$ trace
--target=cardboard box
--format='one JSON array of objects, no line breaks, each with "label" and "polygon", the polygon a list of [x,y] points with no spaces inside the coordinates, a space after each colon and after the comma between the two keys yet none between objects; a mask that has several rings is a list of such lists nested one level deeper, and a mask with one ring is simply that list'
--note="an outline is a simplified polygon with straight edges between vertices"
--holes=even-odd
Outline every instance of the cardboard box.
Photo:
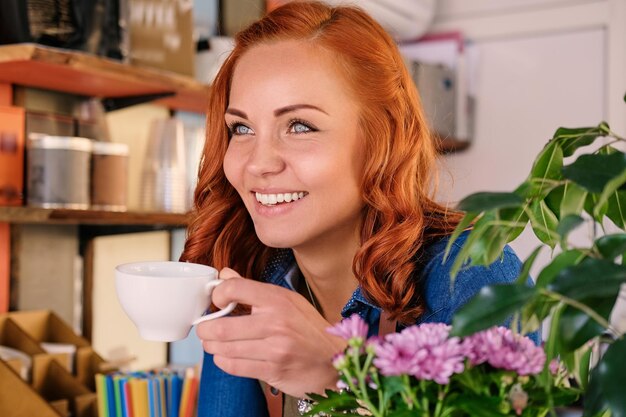
[{"label": "cardboard box", "polygon": [[130,0],[130,58],[132,64],[147,66],[171,71],[189,76],[194,76],[194,58],[196,49],[193,37],[193,29],[192,2],[171,0]]},{"label": "cardboard box", "polygon": [[18,107],[6,106],[0,106],[0,205],[9,206],[19,206],[23,204],[24,168],[24,144],[25,114],[24,109]]},{"label": "cardboard box", "polygon": [[7,365],[4,361],[0,360],[0,415],[5,416],[27,416],[50,417],[57,417],[62,416],[57,411],[30,386],[12,369]]},{"label": "cardboard box", "polygon": [[[45,342],[71,344],[77,348],[73,358],[69,358],[61,354],[45,354],[44,357],[55,357],[58,363],[69,372],[73,372],[78,382],[91,392],[95,392],[95,374],[109,368],[104,359],[94,351],[87,340],[79,336],[57,315],[50,311],[44,310],[42,311],[21,311],[8,313],[9,321],[16,323],[20,330],[31,338],[38,346],[38,353],[44,352],[39,344]],[[34,359],[34,368],[38,367],[38,360]]]},{"label": "cardboard box", "polygon": [[0,318],[0,345],[6,346],[20,351],[30,356],[46,353],[35,339],[34,339],[12,320],[6,315],[2,315]]}]

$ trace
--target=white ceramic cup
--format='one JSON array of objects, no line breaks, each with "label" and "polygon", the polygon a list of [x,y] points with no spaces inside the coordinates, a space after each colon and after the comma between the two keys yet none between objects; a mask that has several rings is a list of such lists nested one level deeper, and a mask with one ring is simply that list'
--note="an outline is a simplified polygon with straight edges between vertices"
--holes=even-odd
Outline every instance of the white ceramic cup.
[{"label": "white ceramic cup", "polygon": [[209,266],[184,262],[150,261],[123,264],[116,267],[115,273],[117,294],[122,308],[137,328],[142,339],[158,341],[174,341],[186,338],[192,326],[200,322],[221,317],[230,313],[235,307],[237,303],[231,303],[225,309],[202,316],[204,312],[210,307],[213,288],[225,281],[218,280],[218,270]]}]

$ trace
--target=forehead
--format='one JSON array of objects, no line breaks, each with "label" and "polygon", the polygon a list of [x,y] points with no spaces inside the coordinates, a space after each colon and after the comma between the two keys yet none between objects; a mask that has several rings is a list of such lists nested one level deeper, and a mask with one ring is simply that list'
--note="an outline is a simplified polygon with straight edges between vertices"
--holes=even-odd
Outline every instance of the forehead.
[{"label": "forehead", "polygon": [[333,96],[338,100],[346,99],[353,101],[350,86],[347,82],[333,53],[311,42],[290,40],[260,44],[251,48],[241,56],[235,67],[231,85],[230,99],[235,100],[258,99],[270,97],[279,97],[285,100],[322,99],[328,96]]}]

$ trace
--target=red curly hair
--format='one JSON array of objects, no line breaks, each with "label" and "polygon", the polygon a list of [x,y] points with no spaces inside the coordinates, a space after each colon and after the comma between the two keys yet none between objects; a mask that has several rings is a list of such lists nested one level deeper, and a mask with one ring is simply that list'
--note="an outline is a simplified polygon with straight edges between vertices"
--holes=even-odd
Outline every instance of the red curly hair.
[{"label": "red curly hair", "polygon": [[316,2],[295,2],[279,7],[236,35],[234,50],[226,60],[212,85],[207,113],[207,134],[195,196],[195,208],[181,260],[212,265],[219,268],[228,266],[249,277],[259,277],[274,249],[262,245],[257,237],[250,217],[238,194],[226,179],[222,165],[228,145],[228,131],[224,121],[234,69],[240,57],[249,49],[259,44],[285,40],[305,40],[333,52],[349,86],[360,103],[359,127],[365,138],[366,160],[361,187],[365,205],[360,233],[361,245],[353,260],[353,271],[366,297],[403,323],[413,323],[423,311],[422,288],[421,280],[415,277],[420,259],[420,249],[432,238],[451,233],[461,216],[436,203],[432,198],[437,154],[415,87],[394,41],[369,15],[355,7],[332,7]]}]

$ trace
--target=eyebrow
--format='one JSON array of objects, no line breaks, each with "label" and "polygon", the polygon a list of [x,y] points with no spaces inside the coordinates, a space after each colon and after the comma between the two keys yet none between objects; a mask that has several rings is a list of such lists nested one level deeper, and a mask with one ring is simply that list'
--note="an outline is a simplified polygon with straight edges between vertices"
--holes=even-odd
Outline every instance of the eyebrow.
[{"label": "eyebrow", "polygon": [[[277,117],[282,115],[286,113],[292,112],[301,109],[313,109],[328,115],[328,113],[320,108],[316,106],[308,104],[296,104],[287,106],[274,110],[274,115]],[[246,119],[248,118],[245,112],[234,108],[227,108],[225,113],[230,114]]]}]

